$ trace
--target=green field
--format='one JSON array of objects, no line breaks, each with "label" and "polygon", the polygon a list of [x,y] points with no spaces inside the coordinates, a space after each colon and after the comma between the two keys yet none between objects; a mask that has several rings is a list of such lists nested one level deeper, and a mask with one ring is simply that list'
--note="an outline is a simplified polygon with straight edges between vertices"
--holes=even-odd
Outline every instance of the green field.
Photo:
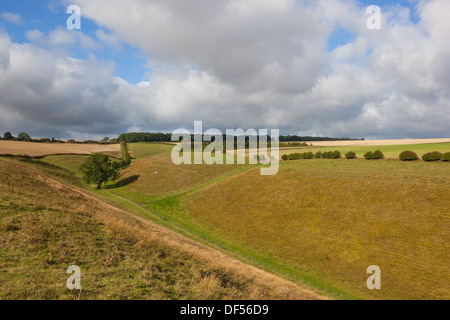
[{"label": "green field", "polygon": [[385,146],[356,146],[334,147],[313,147],[291,148],[280,148],[280,157],[284,154],[311,152],[315,153],[319,151],[332,151],[336,150],[341,152],[343,157],[347,152],[352,151],[356,153],[358,158],[363,158],[363,155],[367,152],[372,152],[376,150],[379,150],[383,152],[386,158],[394,159],[398,159],[401,152],[408,150],[415,152],[420,157],[424,154],[429,152],[438,151],[443,153],[450,152],[450,143],[437,143],[433,144],[423,144],[407,145]]},{"label": "green field", "polygon": [[[450,299],[450,290],[446,281],[440,281],[450,274],[448,259],[450,236],[449,218],[450,198],[450,168],[448,163],[406,162],[387,160],[374,161],[358,160],[330,160],[322,159],[281,162],[279,172],[276,176],[261,177],[259,169],[249,165],[239,166],[173,165],[170,160],[171,146],[144,144],[130,144],[130,150],[141,155],[131,167],[123,171],[121,180],[134,175],[140,177],[121,187],[113,186],[97,192],[120,206],[195,239],[221,249],[245,261],[298,283],[337,298],[366,299]],[[388,156],[402,150],[413,150],[419,153],[435,150],[447,151],[447,145],[428,145],[364,148],[370,150],[380,149]],[[369,265],[380,265],[382,272],[382,290],[372,291],[365,288],[366,270]],[[77,160],[60,158],[61,164],[73,163],[74,169]],[[333,148],[344,152],[344,148]],[[59,163],[52,158],[52,164]],[[362,153],[355,148],[347,148]]]}]

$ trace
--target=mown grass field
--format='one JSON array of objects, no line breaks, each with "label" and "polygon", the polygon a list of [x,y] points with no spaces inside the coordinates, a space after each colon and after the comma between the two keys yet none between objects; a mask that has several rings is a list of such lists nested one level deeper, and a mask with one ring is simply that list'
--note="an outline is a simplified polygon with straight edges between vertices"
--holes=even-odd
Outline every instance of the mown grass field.
[{"label": "mown grass field", "polygon": [[[150,144],[129,144],[132,157],[137,158],[131,167],[123,171],[120,179],[139,176],[122,185],[112,183],[105,189],[95,192],[120,207],[139,216],[156,222],[180,233],[297,283],[333,297],[359,299],[450,299],[450,286],[446,280],[450,274],[449,258],[450,248],[450,168],[448,163],[404,162],[392,160],[371,161],[361,160],[305,160],[281,162],[279,175],[263,177],[255,166],[174,166],[169,159],[172,146]],[[380,265],[382,272],[382,290],[374,291],[366,289],[366,268],[371,265]],[[49,162],[63,166],[69,171],[76,172],[77,160],[58,156]],[[401,151],[416,148],[413,146],[401,146]],[[431,146],[420,146],[429,150],[441,150]],[[372,149],[388,150],[380,146]]]},{"label": "mown grass field", "polygon": [[406,150],[409,150],[417,153],[419,157],[428,152],[438,151],[443,153],[450,152],[450,143],[431,143],[427,144],[398,145],[376,146],[347,146],[325,147],[314,146],[312,147],[290,148],[280,148],[280,159],[283,154],[289,154],[299,152],[299,153],[306,152],[311,152],[315,153],[319,151],[325,152],[326,151],[332,151],[336,150],[341,152],[343,157],[348,152],[352,151],[355,152],[358,158],[363,158],[363,155],[367,152],[372,152],[376,150],[379,150],[383,152],[386,158],[394,159],[398,159],[400,153]]}]

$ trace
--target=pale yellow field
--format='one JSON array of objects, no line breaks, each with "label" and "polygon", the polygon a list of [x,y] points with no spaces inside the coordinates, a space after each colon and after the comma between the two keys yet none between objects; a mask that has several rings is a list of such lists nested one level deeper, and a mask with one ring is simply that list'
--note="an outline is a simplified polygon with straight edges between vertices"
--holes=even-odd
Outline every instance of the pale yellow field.
[{"label": "pale yellow field", "polygon": [[33,156],[42,156],[54,154],[88,154],[106,152],[121,152],[119,144],[102,145],[98,144],[80,144],[58,143],[36,143],[30,142],[8,141],[0,141],[0,154],[24,155]]},{"label": "pale yellow field", "polygon": [[324,147],[362,146],[379,146],[402,145],[422,144],[439,143],[446,143],[450,142],[450,138],[446,138],[444,139],[410,139],[388,140],[367,140],[345,141],[320,141],[306,142],[309,144],[313,143],[313,146]]}]

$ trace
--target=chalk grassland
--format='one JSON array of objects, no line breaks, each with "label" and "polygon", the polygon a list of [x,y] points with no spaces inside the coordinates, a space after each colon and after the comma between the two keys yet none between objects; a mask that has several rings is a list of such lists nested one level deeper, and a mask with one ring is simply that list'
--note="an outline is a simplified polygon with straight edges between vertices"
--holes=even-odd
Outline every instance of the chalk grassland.
[{"label": "chalk grassland", "polygon": [[[444,163],[432,164],[421,162],[407,164],[387,161],[372,163],[361,160],[349,161],[314,160],[310,162],[301,161],[283,164],[279,174],[273,177],[262,177],[256,169],[218,183],[189,196],[183,200],[186,210],[194,219],[215,233],[233,241],[234,246],[240,246],[248,254],[258,257],[258,252],[263,252],[276,262],[289,269],[288,274],[308,279],[320,287],[335,288],[347,295],[363,298],[406,299],[450,299],[450,286],[444,279],[450,275],[449,255],[450,251],[450,168]],[[382,271],[382,291],[369,291],[365,285],[367,277],[366,270],[369,265],[379,265]]]},{"label": "chalk grassland", "polygon": [[[133,187],[138,181],[114,191],[134,200],[166,221],[213,243],[257,265],[301,283],[307,283],[341,297],[354,298],[421,299],[450,299],[450,290],[446,281],[441,281],[443,275],[450,275],[448,260],[450,237],[449,217],[450,199],[450,171],[447,163],[404,163],[399,161],[333,160],[318,160],[282,162],[279,175],[271,177],[262,177],[259,170],[244,170],[201,184],[190,184],[191,189],[171,190],[165,198],[162,191],[169,180],[179,180],[181,172],[172,172],[160,179],[154,178],[150,186]],[[383,269],[383,291],[369,291],[366,286],[366,268],[374,263]],[[160,156],[146,158],[144,163],[157,165],[164,159]],[[422,151],[435,149],[436,145],[422,145]]]},{"label": "chalk grassland", "polygon": [[81,154],[104,153],[113,152],[115,156],[120,155],[120,144],[114,144],[105,145],[97,144],[80,144],[58,143],[38,143],[0,140],[0,154],[24,155],[33,156],[42,156],[56,154]]},{"label": "chalk grassland", "polygon": [[[215,172],[213,167],[197,166],[213,173],[200,184],[192,179],[181,189],[173,188],[189,172],[176,167],[154,176],[154,172],[165,166],[171,168],[169,153],[159,153],[154,156],[142,159],[129,168],[152,176],[151,184],[138,184],[139,179],[121,187],[103,190],[114,198],[127,199],[144,210],[147,217],[159,216],[168,226],[173,226],[234,254],[244,260],[298,282],[324,290],[337,297],[352,298],[430,299],[435,298],[449,298],[450,291],[446,281],[441,281],[443,275],[450,274],[448,265],[449,241],[450,171],[447,163],[404,163],[399,161],[333,160],[317,160],[282,162],[279,174],[273,177],[262,177],[259,170],[251,170],[251,166],[242,166],[241,171]],[[383,290],[370,292],[365,285],[367,267],[374,264],[382,268]],[[132,144],[133,148],[146,150],[154,147],[150,144]],[[200,170],[189,167],[185,170]],[[123,176],[131,174],[125,170]]]},{"label": "chalk grassland", "polygon": [[129,151],[132,156],[135,160],[139,160],[155,155],[166,153],[170,153],[174,147],[175,144],[165,143],[132,143],[128,145]]},{"label": "chalk grassland", "polygon": [[[171,146],[166,151],[153,144],[130,144],[130,150],[140,150],[142,154],[130,168],[122,173],[123,184],[111,183],[106,189],[94,192],[146,221],[151,220],[233,256],[297,283],[302,287],[309,287],[337,298],[438,299],[450,299],[450,288],[446,280],[450,274],[448,261],[450,237],[449,211],[450,205],[450,171],[447,163],[404,162],[388,160],[377,161],[355,160],[306,160],[281,162],[279,175],[271,177],[262,177],[258,168],[251,166],[238,166],[229,170],[201,165],[196,168],[172,168],[170,161]],[[380,265],[382,272],[382,291],[371,291],[366,288],[367,266]],[[57,155],[52,161],[76,173],[76,162]],[[125,178],[133,176],[132,169],[146,179],[152,175],[151,183]],[[189,176],[181,188],[176,181],[185,175]],[[201,181],[195,180],[196,173],[204,174]]]},{"label": "chalk grassland", "polygon": [[140,192],[149,194],[162,195],[186,191],[205,183],[213,179],[239,172],[246,168],[236,165],[213,165],[209,166],[203,165],[189,165],[183,164],[179,166],[175,165],[171,160],[170,154],[163,154],[154,156],[140,161],[124,171],[121,176],[122,181],[132,181],[133,183],[129,184],[129,189],[136,192]]},{"label": "chalk grassland", "polygon": [[314,147],[290,148],[280,148],[280,157],[284,154],[311,152],[315,153],[319,151],[323,152],[326,151],[332,151],[337,150],[341,152],[343,157],[347,152],[352,151],[356,153],[358,158],[363,158],[364,153],[371,151],[380,150],[384,153],[386,158],[394,159],[398,159],[401,152],[408,150],[416,152],[420,157],[426,153],[435,151],[446,152],[450,152],[450,143],[438,143],[418,144],[404,145],[406,144],[396,145],[384,145],[343,146],[327,147],[323,146],[319,146],[316,142],[312,142]]},{"label": "chalk grassland", "polygon": [[[51,165],[27,159],[25,163],[11,158],[0,158],[0,261],[0,299],[318,299],[322,297],[279,278],[244,264],[225,255],[164,228],[114,207],[83,189],[66,182],[68,172]],[[65,271],[69,265],[78,265],[82,271],[82,290],[69,291],[66,287],[67,275]]]}]

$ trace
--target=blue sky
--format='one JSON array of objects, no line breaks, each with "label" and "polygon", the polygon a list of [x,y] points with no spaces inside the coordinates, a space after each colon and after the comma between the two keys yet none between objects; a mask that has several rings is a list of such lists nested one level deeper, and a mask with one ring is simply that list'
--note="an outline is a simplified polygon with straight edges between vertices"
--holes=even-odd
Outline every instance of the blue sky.
[{"label": "blue sky", "polygon": [[[30,1],[22,0],[2,0],[0,3],[0,13],[7,12],[20,15],[21,19],[21,23],[12,23],[5,20],[7,19],[0,19],[0,28],[6,31],[13,42],[22,43],[30,41],[25,36],[27,31],[36,29],[46,34],[58,28],[65,28],[67,19],[70,15],[66,13],[66,7],[58,1],[40,0],[34,0]],[[72,57],[84,59],[90,54],[94,54],[97,59],[105,61],[113,61],[116,67],[116,74],[131,83],[135,84],[145,80],[145,71],[146,55],[137,49],[132,47],[125,43],[121,43],[121,49],[117,50],[106,45],[102,47],[98,50],[92,51],[77,47],[73,47],[69,48],[69,52]],[[93,21],[82,17],[82,30],[73,30],[73,32],[82,32],[97,41],[96,31],[100,29],[104,29]]]}]

